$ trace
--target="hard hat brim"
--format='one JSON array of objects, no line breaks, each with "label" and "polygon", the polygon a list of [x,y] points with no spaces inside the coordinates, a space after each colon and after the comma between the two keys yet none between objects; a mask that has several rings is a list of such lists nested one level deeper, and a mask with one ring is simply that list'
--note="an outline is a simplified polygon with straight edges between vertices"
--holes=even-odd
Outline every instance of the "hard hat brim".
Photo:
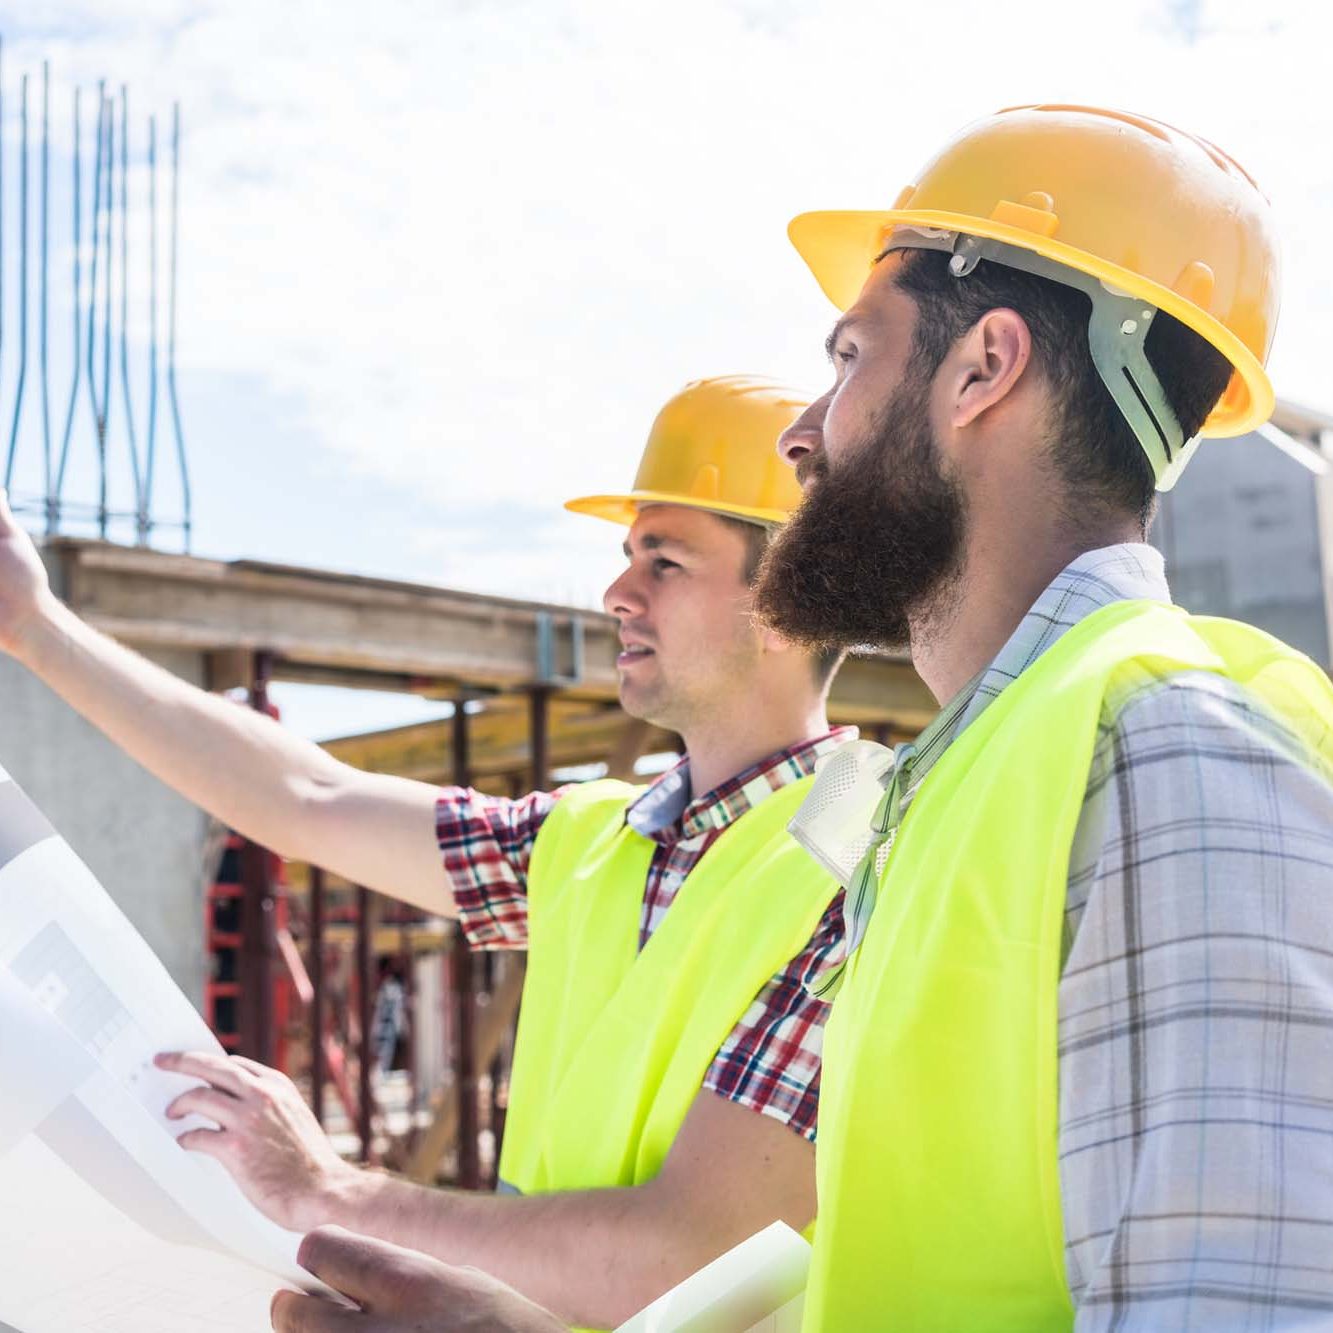
[{"label": "hard hat brim", "polygon": [[1004,222],[943,211],[906,209],[867,211],[822,211],[800,214],[788,224],[788,237],[830,300],[842,311],[854,304],[893,227],[903,226],[967,234],[1019,246],[1097,278],[1115,289],[1143,299],[1191,328],[1228,359],[1235,372],[1225,394],[1210,414],[1200,434],[1213,437],[1239,436],[1253,430],[1270,418],[1275,404],[1274,388],[1259,358],[1228,328],[1192,302],[1160,284],[1082,250]]},{"label": "hard hat brim", "polygon": [[576,498],[565,502],[564,508],[572,512],[589,515],[625,526],[632,526],[641,506],[653,504],[676,505],[766,524],[781,524],[791,516],[783,510],[733,505],[724,502],[704,500],[672,493],[647,490],[638,490],[629,493],[614,495],[597,495]]}]

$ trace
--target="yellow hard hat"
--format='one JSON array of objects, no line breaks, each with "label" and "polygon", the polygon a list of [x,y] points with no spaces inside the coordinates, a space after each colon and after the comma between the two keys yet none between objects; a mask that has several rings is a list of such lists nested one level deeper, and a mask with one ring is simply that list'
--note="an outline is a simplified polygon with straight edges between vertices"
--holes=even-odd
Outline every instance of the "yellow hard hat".
[{"label": "yellow hard hat", "polygon": [[[1007,109],[964,129],[902,190],[890,210],[806,212],[789,223],[789,237],[831,300],[842,310],[854,303],[876,259],[897,243],[913,247],[916,237],[964,236],[992,243],[991,254],[979,245],[980,257],[1005,259],[1000,251],[1020,252],[1020,266],[1041,273],[1057,266],[1091,278],[1095,288],[1165,311],[1199,334],[1232,363],[1232,381],[1202,428],[1205,435],[1230,436],[1251,431],[1271,415],[1275,395],[1264,368],[1274,333],[1279,303],[1279,271],[1275,233],[1268,202],[1250,176],[1232,159],[1207,141],[1146,117],[1106,109],[1064,105],[1034,105]],[[1022,251],[1048,260],[1047,269],[1021,259]]]},{"label": "yellow hard hat", "polygon": [[783,462],[775,449],[778,437],[810,403],[810,396],[763,378],[735,375],[693,381],[666,403],[655,419],[630,492],[582,497],[567,502],[565,508],[627,525],[633,524],[640,505],[656,503],[683,505],[763,523],[783,523],[800,502],[802,493],[792,469]]}]

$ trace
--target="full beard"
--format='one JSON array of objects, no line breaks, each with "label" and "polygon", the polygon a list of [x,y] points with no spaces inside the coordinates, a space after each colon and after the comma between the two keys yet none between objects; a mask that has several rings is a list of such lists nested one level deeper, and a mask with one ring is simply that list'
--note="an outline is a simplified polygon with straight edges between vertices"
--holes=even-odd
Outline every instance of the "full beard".
[{"label": "full beard", "polygon": [[887,404],[877,428],[834,468],[822,451],[807,464],[812,481],[798,510],[770,544],[760,568],[755,594],[756,611],[763,622],[793,642],[816,652],[861,646],[901,648],[909,644],[911,625],[931,616],[946,599],[961,569],[966,510],[961,489],[942,471],[927,412],[928,382],[901,385]]}]

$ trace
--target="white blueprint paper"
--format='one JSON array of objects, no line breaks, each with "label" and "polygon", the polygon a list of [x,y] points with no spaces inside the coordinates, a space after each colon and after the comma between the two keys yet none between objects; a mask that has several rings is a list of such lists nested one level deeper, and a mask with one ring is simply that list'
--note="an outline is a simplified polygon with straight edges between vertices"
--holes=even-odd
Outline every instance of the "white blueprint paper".
[{"label": "white blueprint paper", "polygon": [[163,1333],[260,1333],[269,1327],[268,1305],[279,1285],[318,1289],[294,1261],[300,1238],[263,1218],[214,1160],[181,1151],[174,1138],[187,1125],[165,1119],[165,1107],[192,1082],[156,1069],[152,1056],[163,1050],[221,1050],[210,1031],[90,872],[0,768],[0,1329],[24,1333]]},{"label": "white blueprint paper", "polygon": [[799,1333],[812,1248],[798,1233],[780,1221],[773,1223],[684,1280],[621,1326],[615,1333]]}]

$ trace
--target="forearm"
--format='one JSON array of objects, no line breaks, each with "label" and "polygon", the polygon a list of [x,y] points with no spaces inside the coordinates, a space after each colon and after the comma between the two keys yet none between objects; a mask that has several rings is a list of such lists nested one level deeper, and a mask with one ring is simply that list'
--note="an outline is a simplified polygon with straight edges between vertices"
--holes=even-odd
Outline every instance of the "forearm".
[{"label": "forearm", "polygon": [[330,1222],[431,1255],[448,1263],[481,1268],[575,1325],[611,1329],[743,1237],[734,1219],[709,1216],[696,1199],[692,1209],[654,1182],[636,1187],[519,1197],[427,1188],[390,1176],[362,1171],[328,1208]]},{"label": "forearm", "polygon": [[336,770],[335,762],[315,745],[287,731],[267,717],[192,686],[88,626],[51,596],[27,623],[14,649],[14,656],[63,699],[158,778],[248,837],[284,855],[307,856],[314,849],[302,846],[302,794],[313,791]]}]

